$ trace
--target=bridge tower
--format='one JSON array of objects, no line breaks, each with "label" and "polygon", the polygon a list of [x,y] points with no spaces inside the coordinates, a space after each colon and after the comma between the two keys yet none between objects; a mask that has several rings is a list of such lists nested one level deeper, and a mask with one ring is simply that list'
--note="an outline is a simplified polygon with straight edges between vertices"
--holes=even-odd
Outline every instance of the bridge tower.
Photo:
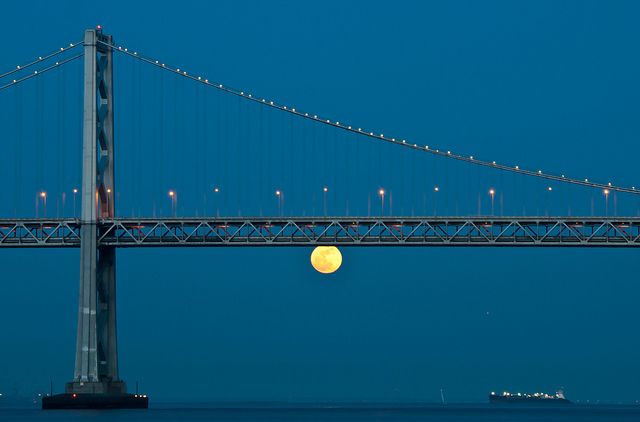
[{"label": "bridge tower", "polygon": [[113,45],[112,36],[103,34],[100,27],[84,31],[84,98],[82,166],[80,279],[77,336],[74,379],[66,385],[66,393],[126,394],[126,384],[119,379],[117,346],[116,313],[115,247],[98,246],[98,220],[114,218],[114,111],[112,50],[106,44]]}]

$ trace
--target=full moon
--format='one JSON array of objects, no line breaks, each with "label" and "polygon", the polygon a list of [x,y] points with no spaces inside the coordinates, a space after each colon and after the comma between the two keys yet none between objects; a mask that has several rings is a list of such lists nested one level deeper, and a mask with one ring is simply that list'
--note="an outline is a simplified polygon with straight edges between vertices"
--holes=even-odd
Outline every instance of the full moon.
[{"label": "full moon", "polygon": [[313,251],[310,258],[311,263],[315,270],[324,274],[329,274],[338,270],[342,262],[342,255],[336,246],[318,246]]}]

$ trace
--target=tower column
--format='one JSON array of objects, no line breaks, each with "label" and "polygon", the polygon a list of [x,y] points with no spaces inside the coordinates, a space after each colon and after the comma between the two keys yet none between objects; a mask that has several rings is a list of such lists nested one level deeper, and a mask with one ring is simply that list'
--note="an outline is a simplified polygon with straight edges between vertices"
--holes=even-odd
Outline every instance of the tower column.
[{"label": "tower column", "polygon": [[125,394],[126,388],[125,383],[119,380],[118,367],[116,319],[115,248],[98,246],[99,220],[114,218],[114,154],[113,73],[111,49],[97,41],[112,44],[112,38],[97,30],[85,30],[84,43],[84,101],[83,124],[81,238],[79,304],[74,379],[65,386],[68,393]]}]

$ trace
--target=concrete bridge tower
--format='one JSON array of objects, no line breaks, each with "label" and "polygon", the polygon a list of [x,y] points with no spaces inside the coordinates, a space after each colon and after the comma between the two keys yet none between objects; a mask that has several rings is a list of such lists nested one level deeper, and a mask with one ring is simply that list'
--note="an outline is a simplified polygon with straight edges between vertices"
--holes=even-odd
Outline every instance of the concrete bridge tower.
[{"label": "concrete bridge tower", "polygon": [[148,403],[146,396],[126,394],[126,384],[119,378],[118,367],[116,308],[116,255],[114,246],[102,246],[98,244],[99,221],[113,219],[115,190],[114,171],[114,111],[112,37],[102,33],[101,27],[84,31],[84,91],[81,211],[80,283],[74,379],[66,385],[66,393],[43,399],[43,408],[120,408],[147,407]]},{"label": "concrete bridge tower", "polygon": [[74,378],[66,387],[68,393],[111,393],[122,394],[126,392],[126,385],[118,379],[118,365],[116,319],[115,247],[97,246],[98,220],[114,218],[114,135],[113,60],[111,48],[101,43],[112,44],[112,36],[104,35],[99,28],[85,31],[84,40],[84,91],[81,217],[80,285],[76,352]]}]

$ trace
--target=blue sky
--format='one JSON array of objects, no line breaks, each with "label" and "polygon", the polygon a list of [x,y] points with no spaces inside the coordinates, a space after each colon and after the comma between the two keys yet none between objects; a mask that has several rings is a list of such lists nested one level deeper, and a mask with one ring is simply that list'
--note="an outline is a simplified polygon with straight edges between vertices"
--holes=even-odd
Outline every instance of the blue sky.
[{"label": "blue sky", "polygon": [[[331,277],[314,273],[308,262],[309,248],[255,249],[124,250],[118,253],[119,345],[122,377],[132,385],[136,381],[157,400],[382,400],[437,401],[442,387],[451,401],[484,401],[489,390],[546,390],[564,386],[570,399],[631,402],[640,399],[637,326],[635,250],[571,249],[343,249],[344,266]],[[639,6],[632,2],[364,2],[308,4],[296,2],[112,2],[102,11],[92,2],[34,2],[30,8],[4,4],[0,20],[1,70],[82,38],[82,30],[101,24],[120,44],[214,80],[337,120],[489,160],[626,185],[637,185],[639,60],[633,53],[640,31],[635,21]],[[285,214],[321,214],[321,186],[329,186],[328,213],[356,215],[380,212],[375,192],[381,187],[393,192],[393,214],[489,214],[488,188],[497,188],[496,214],[638,214],[639,200],[624,194],[611,199],[606,210],[602,192],[553,185],[554,197],[545,193],[548,184],[438,160],[326,130],[242,102],[116,56],[117,213],[121,216],[170,214],[169,188],[179,192],[179,215],[273,215],[277,210],[275,188],[285,191]],[[80,61],[0,94],[1,157],[0,176],[7,188],[0,204],[1,217],[34,216],[36,192],[48,191],[47,216],[73,215],[70,192],[80,179]],[[3,250],[0,254],[0,318],[2,329],[0,391],[46,389],[51,378],[59,390],[72,374],[78,282],[78,250]],[[212,187],[219,185],[224,195],[213,196]],[[441,197],[433,194],[435,185],[443,188]]]}]

